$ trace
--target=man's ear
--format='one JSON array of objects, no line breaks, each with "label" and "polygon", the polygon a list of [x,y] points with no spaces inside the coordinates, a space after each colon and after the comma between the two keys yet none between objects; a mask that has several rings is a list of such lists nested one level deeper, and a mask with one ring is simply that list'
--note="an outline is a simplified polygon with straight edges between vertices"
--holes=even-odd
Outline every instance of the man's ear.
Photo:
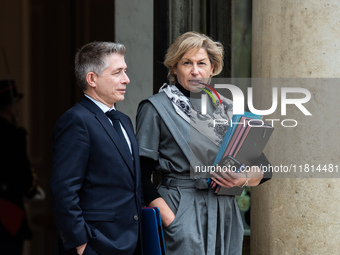
[{"label": "man's ear", "polygon": [[87,82],[90,87],[96,87],[96,81],[97,77],[95,73],[93,72],[89,72],[88,74],[87,72],[86,78]]}]

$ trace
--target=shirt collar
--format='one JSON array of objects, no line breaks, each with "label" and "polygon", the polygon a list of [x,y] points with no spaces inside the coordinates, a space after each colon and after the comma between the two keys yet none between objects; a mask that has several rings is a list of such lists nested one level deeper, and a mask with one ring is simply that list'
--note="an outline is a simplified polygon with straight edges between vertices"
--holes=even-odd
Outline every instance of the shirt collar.
[{"label": "shirt collar", "polygon": [[116,110],[114,106],[111,108],[101,102],[98,101],[94,99],[90,96],[86,94],[83,94],[92,101],[105,113],[108,111],[112,110]]}]

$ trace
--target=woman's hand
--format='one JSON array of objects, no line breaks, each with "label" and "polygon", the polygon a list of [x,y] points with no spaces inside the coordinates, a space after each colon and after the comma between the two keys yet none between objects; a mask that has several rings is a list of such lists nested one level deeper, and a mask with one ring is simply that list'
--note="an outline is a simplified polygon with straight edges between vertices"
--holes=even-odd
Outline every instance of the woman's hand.
[{"label": "woman's hand", "polygon": [[160,211],[162,223],[164,227],[166,227],[170,225],[173,221],[175,219],[175,215],[173,212],[164,200],[163,198],[159,197],[151,202],[149,205],[149,206],[154,207],[158,207]]},{"label": "woman's hand", "polygon": [[[217,172],[213,172],[212,175],[215,176],[211,178],[213,182],[209,185],[213,188],[217,185],[221,186],[222,187],[229,188],[237,186],[242,186],[247,181],[247,177],[248,174],[248,182],[247,186],[257,186],[260,182],[263,176],[262,172],[259,167],[255,166],[251,166],[253,167],[247,167],[246,170],[241,172],[227,171],[222,171],[222,168],[219,167]],[[215,194],[219,191],[220,187],[216,187]],[[246,172],[244,172],[247,171],[247,175],[246,176]]]},{"label": "woman's hand", "polygon": [[[247,178],[246,174],[243,172],[236,173],[231,171],[219,171],[218,173],[214,172],[211,174],[215,177],[210,178],[213,180],[212,188],[216,187],[213,185],[218,185],[227,188],[231,188],[237,186],[241,186],[246,182]],[[219,189],[219,186],[216,190],[217,193]]]}]

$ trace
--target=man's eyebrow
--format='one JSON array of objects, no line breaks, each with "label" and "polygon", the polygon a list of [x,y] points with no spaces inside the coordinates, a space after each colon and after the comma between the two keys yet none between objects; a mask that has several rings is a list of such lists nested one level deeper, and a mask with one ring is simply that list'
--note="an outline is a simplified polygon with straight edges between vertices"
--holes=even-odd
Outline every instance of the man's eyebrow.
[{"label": "man's eyebrow", "polygon": [[125,70],[128,68],[126,67],[119,67],[112,70],[114,71],[112,72],[117,71]]}]

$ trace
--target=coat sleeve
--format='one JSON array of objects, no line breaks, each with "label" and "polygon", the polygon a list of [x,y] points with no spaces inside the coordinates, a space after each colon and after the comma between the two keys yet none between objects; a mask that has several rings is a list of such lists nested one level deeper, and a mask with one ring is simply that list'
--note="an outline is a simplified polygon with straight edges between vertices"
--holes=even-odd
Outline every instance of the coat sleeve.
[{"label": "coat sleeve", "polygon": [[272,177],[272,168],[270,163],[264,153],[262,153],[258,160],[254,165],[259,167],[262,171],[263,173],[263,177],[260,183],[258,184],[261,184],[271,179]]},{"label": "coat sleeve", "polygon": [[86,224],[82,215],[82,210],[79,205],[79,194],[86,171],[90,150],[89,134],[85,123],[81,116],[72,111],[68,111],[59,119],[56,125],[53,136],[53,166],[51,178],[51,188],[53,199],[54,214],[56,223],[60,237],[64,244],[65,249],[69,249],[78,246],[87,242],[88,240],[86,229]]},{"label": "coat sleeve", "polygon": [[151,180],[151,176],[155,170],[156,163],[159,157],[160,131],[160,118],[157,112],[153,106],[149,101],[145,100],[140,104],[137,112],[136,121],[136,137],[138,141],[139,145],[142,180],[143,188],[144,200],[147,206],[156,198],[161,197]]}]

